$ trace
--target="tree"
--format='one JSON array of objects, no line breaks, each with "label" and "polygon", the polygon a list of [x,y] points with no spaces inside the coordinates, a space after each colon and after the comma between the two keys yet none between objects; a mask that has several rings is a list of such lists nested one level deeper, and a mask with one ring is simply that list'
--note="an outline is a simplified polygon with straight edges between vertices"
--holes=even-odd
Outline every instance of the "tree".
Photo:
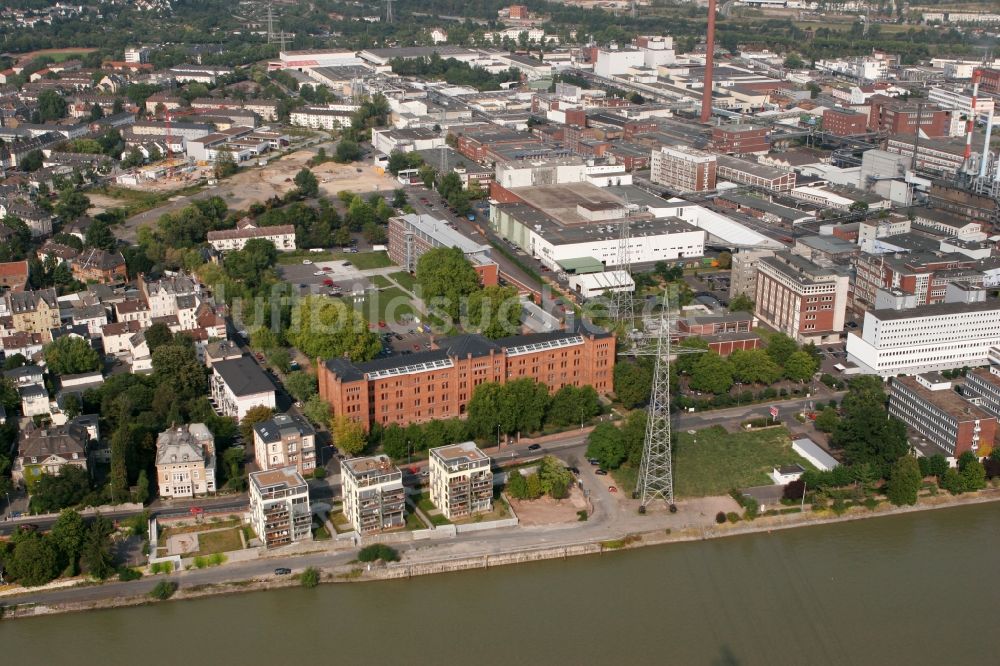
[{"label": "tree", "polygon": [[339,142],[336,149],[335,160],[340,163],[349,163],[359,160],[362,154],[359,144],[356,142],[345,138]]},{"label": "tree", "polygon": [[986,488],[986,473],[985,466],[973,454],[971,458],[959,466],[959,473],[962,484],[962,490],[965,492],[972,492]]},{"label": "tree", "polygon": [[817,416],[814,422],[816,429],[825,433],[830,433],[834,431],[839,421],[839,417],[836,409],[828,406]]},{"label": "tree", "polygon": [[736,350],[728,357],[732,366],[734,379],[747,384],[760,384],[767,385],[772,384],[781,378],[782,370],[774,360],[764,350],[758,349],[751,350]]},{"label": "tree", "polygon": [[233,280],[242,281],[252,289],[256,289],[262,285],[266,276],[270,275],[270,268],[276,264],[278,254],[272,241],[264,239],[255,238],[248,241],[242,249],[228,254],[225,259],[225,271]]},{"label": "tree", "polygon": [[145,331],[145,337],[147,345],[151,353],[162,346],[172,344],[174,337],[172,332],[166,324],[162,322],[157,322]]},{"label": "tree", "polygon": [[500,413],[506,416],[503,420],[513,425],[513,429],[507,432],[519,432],[528,433],[540,430],[550,401],[548,389],[545,384],[531,379],[525,378],[507,382],[501,386],[500,403]]},{"label": "tree", "polygon": [[617,469],[626,459],[627,454],[623,434],[619,428],[610,422],[602,422],[589,434],[586,452],[586,457],[598,460],[603,469]]},{"label": "tree", "polygon": [[533,500],[540,498],[544,492],[539,474],[535,473],[528,476],[526,480],[526,499]]},{"label": "tree", "polygon": [[54,524],[50,533],[50,538],[61,554],[62,560],[67,566],[72,575],[76,574],[78,560],[82,551],[87,529],[82,517],[77,511],[70,509],[65,509],[60,512],[59,517]]},{"label": "tree", "polygon": [[527,499],[527,481],[523,474],[517,469],[512,469],[507,472],[507,476],[505,490],[511,498],[520,500]]},{"label": "tree", "polygon": [[731,299],[728,308],[730,312],[744,312],[753,313],[755,304],[746,294],[738,294],[733,298]]},{"label": "tree", "polygon": [[693,368],[689,385],[692,389],[705,391],[717,394],[722,394],[729,391],[733,383],[733,368],[730,362],[712,350],[699,356]]},{"label": "tree", "polygon": [[102,107],[99,104],[95,103],[91,105],[89,113],[89,118],[91,122],[97,121],[104,117],[104,112]]},{"label": "tree", "polygon": [[507,433],[514,432],[515,428],[511,414],[502,412],[501,407],[502,390],[500,385],[492,382],[487,382],[481,384],[474,389],[467,408],[469,426],[474,434],[482,438],[498,436],[498,430]]},{"label": "tree", "polygon": [[81,563],[90,575],[99,580],[104,580],[114,573],[114,563],[111,553],[111,542],[110,537],[114,530],[110,520],[98,514],[89,526],[81,555]]},{"label": "tree", "polygon": [[290,343],[311,358],[331,358],[348,356],[352,361],[367,361],[375,357],[383,348],[378,334],[371,331],[365,319],[358,313],[339,300],[323,296],[312,295],[302,299],[292,313],[291,327],[286,335]]},{"label": "tree", "polygon": [[308,399],[303,405],[302,412],[310,422],[317,426],[324,426],[329,423],[331,412],[331,407],[324,399],[317,394]]},{"label": "tree", "polygon": [[66,188],[60,192],[59,198],[55,207],[55,213],[65,222],[72,221],[83,215],[89,208],[91,204],[89,198],[80,192],[70,188]]},{"label": "tree", "polygon": [[284,384],[289,393],[298,401],[305,402],[318,393],[318,385],[316,377],[310,373],[303,371],[298,371],[290,374],[285,378]]},{"label": "tree", "polygon": [[302,168],[294,178],[294,182],[299,192],[303,197],[310,198],[318,196],[319,192],[319,184],[317,178],[308,168]]},{"label": "tree", "polygon": [[463,252],[459,247],[447,248],[434,248],[424,253],[417,262],[416,277],[423,289],[422,297],[432,310],[448,316],[454,321],[458,320],[463,299],[480,289],[479,277],[472,265],[465,257]]},{"label": "tree", "polygon": [[797,351],[797,346],[794,340],[785,334],[779,333],[771,335],[766,348],[767,353],[780,365],[783,366],[789,357]]},{"label": "tree", "polygon": [[135,500],[144,505],[150,498],[150,485],[146,470],[140,470],[137,481],[137,486]]},{"label": "tree", "polygon": [[407,440],[407,430],[401,427],[397,424],[393,423],[383,429],[381,439],[381,445],[384,453],[395,460],[400,460],[409,455],[411,443]]},{"label": "tree", "polygon": [[96,371],[100,366],[100,356],[87,341],[74,335],[69,335],[58,338],[44,347],[43,354],[49,371],[58,375],[70,375]]},{"label": "tree", "polygon": [[268,354],[268,358],[269,362],[283,373],[287,373],[290,368],[291,359],[289,351],[283,347],[279,347],[271,350]]},{"label": "tree", "polygon": [[565,385],[552,398],[548,409],[547,421],[557,425],[581,424],[592,417],[600,413],[600,404],[596,390],[591,386],[585,386],[578,388],[571,385]]},{"label": "tree", "polygon": [[719,268],[727,270],[731,268],[732,264],[732,254],[727,251],[723,251],[718,255],[717,260],[717,264]]},{"label": "tree", "polygon": [[803,351],[798,351],[791,354],[787,359],[784,365],[785,376],[793,381],[806,382],[810,380],[815,372],[817,367],[815,359],[807,353]]},{"label": "tree", "polygon": [[59,553],[56,547],[50,539],[34,534],[19,542],[14,548],[12,556],[5,561],[6,567],[12,578],[27,587],[43,585],[57,578],[60,572],[59,561]]},{"label": "tree", "polygon": [[898,506],[916,504],[922,478],[917,460],[913,456],[905,455],[894,463],[886,486],[886,495],[890,502]]},{"label": "tree", "polygon": [[467,306],[468,328],[479,332],[488,338],[495,339],[517,334],[521,327],[521,314],[523,308],[516,288],[512,286],[490,286],[470,292],[468,296]]},{"label": "tree", "polygon": [[58,93],[50,89],[41,92],[38,96],[37,103],[38,110],[41,122],[45,122],[58,120],[66,116],[68,105],[65,99]]},{"label": "tree", "polygon": [[356,456],[363,451],[367,443],[364,429],[361,424],[343,415],[339,415],[332,420],[331,429],[334,445],[347,456]]},{"label": "tree", "polygon": [[949,468],[947,460],[942,454],[934,454],[928,458],[928,467],[929,475],[936,476],[939,480],[943,478]]},{"label": "tree", "polygon": [[240,423],[239,430],[244,442],[253,442],[254,426],[258,423],[269,420],[273,415],[275,411],[270,407],[263,405],[259,405],[248,409]]},{"label": "tree", "polygon": [[87,246],[108,251],[114,250],[117,246],[117,240],[114,236],[111,230],[108,222],[102,219],[95,218],[95,219],[88,228],[85,237]]},{"label": "tree", "polygon": [[176,343],[161,346],[152,352],[151,359],[155,378],[158,384],[170,387],[173,395],[176,399],[183,400],[199,397],[205,394],[207,390],[207,383],[204,366],[198,361],[193,346]]},{"label": "tree", "polygon": [[[688,374],[692,373],[696,364],[700,359],[702,354],[687,353],[689,354],[680,354],[673,365],[677,367],[678,372]],[[709,346],[707,341],[697,336],[693,336],[684,339],[678,346],[684,349],[695,349],[708,350]]]},{"label": "tree", "polygon": [[835,446],[843,449],[849,463],[854,464],[871,463],[878,471],[880,476],[884,476],[892,464],[907,452],[909,447],[906,436],[906,426],[899,420],[889,417],[880,403],[858,406],[846,411],[832,434],[831,443]]},{"label": "tree", "polygon": [[128,480],[128,470],[129,462],[134,460],[135,455],[132,429],[127,425],[123,425],[113,432],[109,445],[110,447],[111,467],[109,481],[112,501],[124,502],[128,500],[129,485]]},{"label": "tree", "polygon": [[631,409],[647,402],[652,388],[653,370],[650,364],[644,360],[632,361],[622,360],[615,364],[613,377],[615,395],[626,409]]},{"label": "tree", "polygon": [[783,64],[786,69],[803,69],[804,63],[802,59],[799,55],[794,53],[790,53],[785,59]]},{"label": "tree", "polygon": [[300,584],[306,588],[314,588],[320,583],[320,571],[314,567],[307,567],[300,575]]},{"label": "tree", "polygon": [[214,174],[217,179],[225,178],[235,174],[238,170],[238,166],[231,152],[227,149],[220,149],[217,153],[214,169]]},{"label": "tree", "polygon": [[[572,473],[567,469],[563,463],[553,456],[546,456],[539,462],[538,474],[543,492],[551,495],[556,499],[561,499],[565,496],[569,486],[572,482]],[[557,488],[560,492],[556,493]]]},{"label": "tree", "polygon": [[245,482],[243,478],[241,469],[244,461],[245,454],[243,448],[237,447],[232,447],[224,451],[222,456],[223,468],[225,472],[227,486],[234,490],[241,491],[245,489]]},{"label": "tree", "polygon": [[18,160],[18,166],[26,172],[32,172],[36,171],[42,167],[44,162],[44,156],[40,150],[36,149],[29,152]]}]

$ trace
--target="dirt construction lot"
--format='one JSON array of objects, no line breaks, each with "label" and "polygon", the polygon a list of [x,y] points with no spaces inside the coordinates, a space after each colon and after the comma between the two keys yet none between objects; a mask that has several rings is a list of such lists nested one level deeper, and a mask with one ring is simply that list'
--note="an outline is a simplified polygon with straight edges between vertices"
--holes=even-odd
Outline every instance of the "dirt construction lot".
[{"label": "dirt construction lot", "polygon": [[568,499],[556,500],[546,496],[536,500],[524,501],[511,499],[510,502],[522,526],[547,525],[578,521],[577,512],[587,508],[586,501],[580,489],[574,486],[571,490]]},{"label": "dirt construction lot", "polygon": [[[245,167],[238,174],[221,182],[216,186],[206,188],[192,197],[176,197],[164,205],[131,217],[120,227],[116,228],[116,235],[123,240],[134,243],[138,227],[154,224],[163,214],[177,210],[190,203],[191,199],[218,196],[223,198],[230,209],[247,209],[252,203],[263,202],[276,195],[281,196],[295,187],[292,179],[316,153],[307,149],[295,152],[269,163],[264,167]],[[390,176],[379,174],[370,163],[337,164],[330,162],[311,169],[320,182],[320,191],[323,196],[332,197],[343,190],[361,193],[381,192],[391,192],[399,183]],[[99,207],[109,208],[115,205],[114,200],[103,196],[100,201],[93,202]]]}]

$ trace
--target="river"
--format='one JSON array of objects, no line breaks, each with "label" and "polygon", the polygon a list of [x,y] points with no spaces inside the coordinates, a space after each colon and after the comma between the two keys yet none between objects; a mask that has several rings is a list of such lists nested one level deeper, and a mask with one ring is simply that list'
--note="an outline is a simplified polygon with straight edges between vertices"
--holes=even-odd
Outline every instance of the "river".
[{"label": "river", "polygon": [[994,580],[1000,545],[1000,505],[993,503],[592,556],[389,582],[326,585],[310,590],[297,588],[112,610],[0,622],[0,645],[5,663],[32,664],[172,665],[287,664],[461,664],[523,666],[534,664],[822,665],[875,664],[1000,664],[995,634],[996,600]]}]

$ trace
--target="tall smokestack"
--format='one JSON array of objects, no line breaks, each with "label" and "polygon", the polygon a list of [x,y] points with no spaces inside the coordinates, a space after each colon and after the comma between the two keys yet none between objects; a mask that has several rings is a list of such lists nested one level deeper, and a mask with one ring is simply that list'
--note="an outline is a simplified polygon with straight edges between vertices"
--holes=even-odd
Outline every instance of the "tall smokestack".
[{"label": "tall smokestack", "polygon": [[971,169],[971,144],[975,126],[975,122],[977,115],[977,99],[978,91],[981,75],[981,70],[977,68],[973,71],[972,78],[973,88],[972,92],[970,113],[967,120],[967,128],[966,143],[964,153],[963,169]]},{"label": "tall smokestack", "polygon": [[712,94],[714,47],[714,41],[716,6],[716,0],[709,0],[708,9],[708,17],[706,47],[706,62],[704,74],[702,106],[700,119],[702,123],[706,123],[710,120],[712,113]]}]

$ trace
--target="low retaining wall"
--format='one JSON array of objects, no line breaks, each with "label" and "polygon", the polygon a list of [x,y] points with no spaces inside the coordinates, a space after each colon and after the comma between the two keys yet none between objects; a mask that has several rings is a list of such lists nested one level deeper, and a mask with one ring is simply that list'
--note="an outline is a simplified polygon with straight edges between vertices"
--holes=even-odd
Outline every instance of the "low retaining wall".
[{"label": "low retaining wall", "polygon": [[492,521],[485,521],[477,523],[468,523],[454,526],[457,533],[462,533],[473,532],[517,526],[519,522],[517,517]]}]

